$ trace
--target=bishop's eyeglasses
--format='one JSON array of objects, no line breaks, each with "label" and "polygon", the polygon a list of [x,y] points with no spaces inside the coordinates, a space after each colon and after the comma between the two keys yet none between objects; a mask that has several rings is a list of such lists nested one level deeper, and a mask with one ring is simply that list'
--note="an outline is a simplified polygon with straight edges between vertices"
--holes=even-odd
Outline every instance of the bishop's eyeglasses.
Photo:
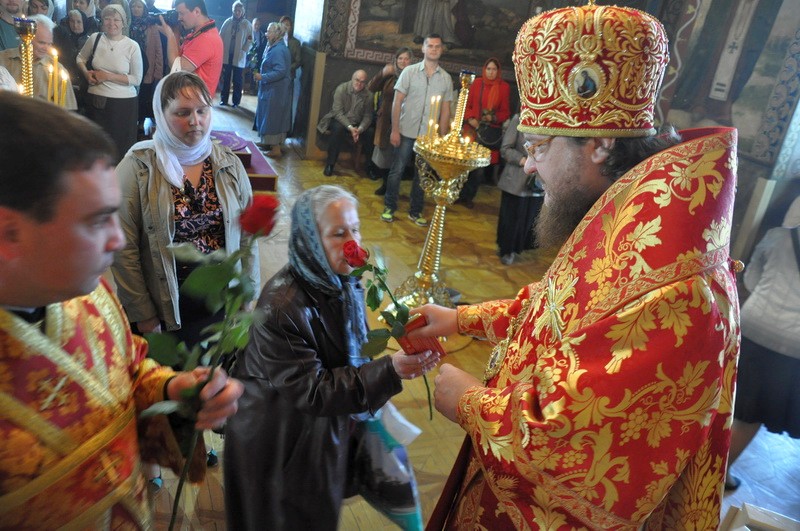
[{"label": "bishop's eyeglasses", "polygon": [[555,137],[552,136],[536,142],[525,141],[524,147],[529,157],[531,157],[536,162],[540,162],[543,160],[549,145]]}]

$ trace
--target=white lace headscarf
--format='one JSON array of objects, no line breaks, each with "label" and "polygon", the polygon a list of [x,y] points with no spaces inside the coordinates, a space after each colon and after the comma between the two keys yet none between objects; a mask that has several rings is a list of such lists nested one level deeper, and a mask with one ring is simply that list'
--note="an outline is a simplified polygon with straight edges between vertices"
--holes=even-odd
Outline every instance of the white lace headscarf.
[{"label": "white lace headscarf", "polygon": [[197,76],[192,73],[182,71],[169,74],[160,80],[155,89],[153,99],[153,108],[156,126],[156,130],[153,139],[157,160],[158,169],[168,182],[178,188],[183,188],[184,175],[183,166],[191,166],[201,162],[210,155],[212,150],[211,131],[210,125],[200,142],[193,146],[188,146],[171,132],[161,104],[162,88],[167,81],[177,76]]}]

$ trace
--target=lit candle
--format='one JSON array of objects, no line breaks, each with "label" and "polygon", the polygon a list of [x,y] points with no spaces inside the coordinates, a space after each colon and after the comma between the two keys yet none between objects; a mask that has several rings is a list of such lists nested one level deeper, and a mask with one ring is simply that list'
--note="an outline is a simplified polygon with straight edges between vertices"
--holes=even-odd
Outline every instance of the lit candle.
[{"label": "lit candle", "polygon": [[65,99],[66,93],[68,86],[69,77],[66,71],[62,71],[61,74],[62,79],[61,86],[61,92],[59,102],[59,106],[64,107],[65,105]]},{"label": "lit candle", "polygon": [[51,48],[51,53],[53,57],[53,64],[54,70],[55,72],[59,72],[59,67],[58,69],[59,64],[58,59],[58,53],[56,49],[55,48]]},{"label": "lit candle", "polygon": [[19,83],[18,86],[18,90],[19,94],[24,95],[25,93],[25,88],[23,84]]},{"label": "lit candle", "polygon": [[49,101],[54,101],[53,96],[53,66],[49,64],[48,69],[48,76],[47,99]]},{"label": "lit candle", "polygon": [[428,139],[431,139],[433,131],[433,120],[431,117],[428,122],[427,135]]},{"label": "lit candle", "polygon": [[59,68],[58,53],[56,49],[51,47],[50,51],[52,55],[53,71],[53,90],[54,92],[52,101],[57,104],[58,100],[58,90]]}]

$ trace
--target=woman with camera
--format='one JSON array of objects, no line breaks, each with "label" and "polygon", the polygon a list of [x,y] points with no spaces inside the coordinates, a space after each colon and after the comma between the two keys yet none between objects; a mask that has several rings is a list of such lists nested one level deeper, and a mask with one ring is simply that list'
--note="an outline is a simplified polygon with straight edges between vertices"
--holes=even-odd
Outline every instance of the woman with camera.
[{"label": "woman with camera", "polygon": [[119,160],[136,141],[138,106],[138,98],[136,88],[141,82],[143,69],[141,50],[137,42],[123,34],[123,29],[127,22],[124,10],[118,4],[108,4],[101,13],[103,31],[90,36],[78,55],[77,64],[89,84],[87,100],[87,116],[103,128],[113,139],[118,150]]}]

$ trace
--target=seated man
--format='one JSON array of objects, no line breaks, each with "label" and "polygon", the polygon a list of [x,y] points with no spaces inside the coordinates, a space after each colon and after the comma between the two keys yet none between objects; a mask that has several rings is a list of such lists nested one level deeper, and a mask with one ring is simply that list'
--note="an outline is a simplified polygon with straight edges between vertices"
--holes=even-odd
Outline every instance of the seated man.
[{"label": "seated man", "polygon": [[[27,18],[36,22],[36,33],[32,42],[34,59],[33,68],[33,84],[35,96],[44,99],[48,99],[49,83],[48,85],[49,68],[52,64],[53,31],[55,24],[52,20],[43,15],[33,15]],[[22,84],[22,58],[18,46],[0,52],[0,66],[4,66],[11,74],[17,83]],[[64,99],[64,107],[69,110],[77,110],[78,106],[71,82],[67,81],[66,86],[66,91]],[[59,64],[58,86],[60,91],[61,79],[70,79],[69,74],[63,65]]]},{"label": "seated man", "polygon": [[371,93],[365,89],[368,78],[365,70],[356,70],[352,76],[351,81],[340,84],[335,90],[332,109],[319,122],[317,129],[321,134],[330,134],[326,163],[323,173],[327,176],[331,176],[340,151],[342,144],[348,136],[357,144],[360,140],[360,136],[370,125],[372,118]]}]

